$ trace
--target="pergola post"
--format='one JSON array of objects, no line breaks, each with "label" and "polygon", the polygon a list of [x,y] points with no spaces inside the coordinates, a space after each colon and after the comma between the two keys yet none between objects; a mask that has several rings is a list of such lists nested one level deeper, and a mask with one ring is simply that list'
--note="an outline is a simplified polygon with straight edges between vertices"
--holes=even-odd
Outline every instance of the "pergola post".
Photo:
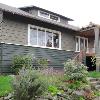
[{"label": "pergola post", "polygon": [[99,31],[99,27],[95,27],[94,29],[95,37],[95,49],[96,61],[96,71],[100,71],[100,52],[99,49],[100,51],[100,47],[99,40],[100,42]]}]

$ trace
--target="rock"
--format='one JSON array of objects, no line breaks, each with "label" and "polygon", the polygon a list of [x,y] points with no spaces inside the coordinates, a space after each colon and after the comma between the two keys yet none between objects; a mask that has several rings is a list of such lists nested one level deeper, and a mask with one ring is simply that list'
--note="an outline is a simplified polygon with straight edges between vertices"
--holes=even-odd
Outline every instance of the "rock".
[{"label": "rock", "polygon": [[12,94],[10,92],[9,95],[5,97],[4,96],[4,100],[11,100],[12,96]]},{"label": "rock", "polygon": [[0,100],[4,100],[2,96],[0,99]]}]

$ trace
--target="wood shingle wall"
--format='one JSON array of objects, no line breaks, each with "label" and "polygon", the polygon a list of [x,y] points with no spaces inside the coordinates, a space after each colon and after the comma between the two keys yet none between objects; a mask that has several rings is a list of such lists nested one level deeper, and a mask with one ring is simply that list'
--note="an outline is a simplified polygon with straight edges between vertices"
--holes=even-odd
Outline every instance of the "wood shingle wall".
[{"label": "wood shingle wall", "polygon": [[[67,60],[72,58],[76,55],[74,51],[57,50],[55,49],[42,48],[36,47],[24,46],[20,45],[8,44],[1,43],[0,46],[0,71],[4,73],[8,73],[12,72],[11,68],[12,64],[12,60],[15,54],[16,55],[30,55],[34,58],[44,58],[49,60],[50,61],[49,63],[49,67],[59,68],[63,68],[63,63]],[[34,67],[34,62],[33,65]]]}]

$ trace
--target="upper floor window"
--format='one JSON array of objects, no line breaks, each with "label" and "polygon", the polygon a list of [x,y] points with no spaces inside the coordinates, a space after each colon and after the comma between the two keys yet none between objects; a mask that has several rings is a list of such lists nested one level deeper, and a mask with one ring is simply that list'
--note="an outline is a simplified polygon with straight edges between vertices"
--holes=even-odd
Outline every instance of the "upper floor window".
[{"label": "upper floor window", "polygon": [[38,11],[38,14],[40,17],[49,18],[49,14],[45,12],[41,11]]},{"label": "upper floor window", "polygon": [[28,41],[28,44],[32,46],[45,47],[54,48],[61,49],[61,33],[57,31],[44,28],[39,27],[37,26],[29,25]]},{"label": "upper floor window", "polygon": [[46,12],[42,11],[39,10],[38,12],[38,16],[49,19],[50,20],[57,21],[55,22],[60,22],[60,17],[56,16]]}]

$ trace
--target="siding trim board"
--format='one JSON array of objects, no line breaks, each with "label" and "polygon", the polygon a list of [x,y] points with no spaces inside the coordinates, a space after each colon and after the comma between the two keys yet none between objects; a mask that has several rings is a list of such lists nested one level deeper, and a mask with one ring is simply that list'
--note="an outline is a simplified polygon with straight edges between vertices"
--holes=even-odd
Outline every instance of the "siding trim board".
[{"label": "siding trim board", "polygon": [[[32,55],[34,59],[35,58],[44,58],[49,60],[50,62],[48,66],[51,67],[63,69],[64,65],[63,67],[63,62],[64,62],[69,59],[71,59],[77,54],[73,51],[58,50],[54,49],[42,48],[37,47],[25,46],[21,45],[9,44],[1,43],[0,46],[2,46],[2,48],[0,48],[0,52],[2,50],[1,54],[2,60],[1,58],[2,64],[0,67],[1,69],[2,67],[2,73],[10,73],[12,72],[11,68],[12,64],[12,59],[14,55]],[[33,63],[33,67],[35,64],[36,63]]]}]

